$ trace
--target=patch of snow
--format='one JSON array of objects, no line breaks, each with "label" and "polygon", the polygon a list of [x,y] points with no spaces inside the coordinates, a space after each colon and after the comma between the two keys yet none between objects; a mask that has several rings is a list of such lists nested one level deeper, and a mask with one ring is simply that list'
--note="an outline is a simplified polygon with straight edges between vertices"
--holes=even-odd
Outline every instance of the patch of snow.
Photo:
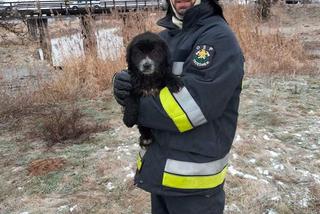
[{"label": "patch of snow", "polygon": [[23,213],[19,213],[22,214],[29,214],[29,212],[21,212]]},{"label": "patch of snow", "polygon": [[308,206],[309,199],[305,197],[304,199],[303,197],[303,199],[299,201],[299,205],[304,208],[307,208]]},{"label": "patch of snow", "polygon": [[282,186],[284,186],[284,183],[280,181],[277,181],[277,185],[278,184]]},{"label": "patch of snow", "polygon": [[302,176],[306,177],[311,175],[312,174],[308,171],[299,169],[297,171],[301,173],[302,175]]},{"label": "patch of snow", "polygon": [[312,110],[311,109],[308,113],[308,114],[313,115],[314,115],[314,111]]},{"label": "patch of snow", "polygon": [[228,171],[231,175],[236,176],[243,178],[254,180],[258,180],[259,179],[255,176],[248,174],[246,174],[235,169],[234,168],[234,167],[230,165],[228,168]]},{"label": "patch of snow", "polygon": [[273,151],[269,150],[267,151],[270,153],[271,157],[278,157],[279,155],[280,154]]},{"label": "patch of snow", "polygon": [[69,209],[71,213],[77,206],[78,205],[76,205],[73,206]]},{"label": "patch of snow", "polygon": [[263,137],[263,139],[267,140],[267,141],[271,140],[268,135],[265,134]]},{"label": "patch of snow", "polygon": [[108,182],[106,186],[107,189],[109,190],[113,190],[115,188],[112,183],[113,182]]},{"label": "patch of snow", "polygon": [[23,187],[18,187],[18,190],[23,190]]},{"label": "patch of snow", "polygon": [[136,175],[135,174],[132,170],[129,174],[128,173],[126,177],[128,178],[132,178]]},{"label": "patch of snow", "polygon": [[232,154],[233,159],[237,159],[239,156],[238,155],[234,153],[235,154]]},{"label": "patch of snow", "polygon": [[304,156],[304,158],[311,159],[315,157],[313,156],[315,155],[312,154]]},{"label": "patch of snow", "polygon": [[106,151],[110,151],[111,149],[109,147],[105,146],[104,148]]},{"label": "patch of snow", "polygon": [[261,167],[258,167],[256,168],[259,173],[259,174],[263,174],[263,171]]},{"label": "patch of snow", "polygon": [[281,201],[281,196],[278,195],[273,197],[272,196],[271,200],[277,202]]},{"label": "patch of snow", "polygon": [[264,214],[278,214],[278,212],[273,209],[269,209],[265,211]]},{"label": "patch of snow", "polygon": [[58,206],[58,211],[61,212],[64,210],[68,209],[68,205],[63,205],[59,207]]},{"label": "patch of snow", "polygon": [[238,134],[237,134],[235,139],[234,142],[242,141],[241,140],[241,136]]},{"label": "patch of snow", "polygon": [[256,163],[256,159],[253,158],[249,160],[249,163],[255,164]]},{"label": "patch of snow", "polygon": [[269,171],[265,169],[264,171],[261,167],[258,167],[256,168],[260,174],[265,175],[269,175]]},{"label": "patch of snow", "polygon": [[225,207],[225,211],[236,212],[242,213],[241,212],[241,211],[237,205],[232,203],[233,204],[228,205],[228,203]]},{"label": "patch of snow", "polygon": [[273,165],[274,169],[279,171],[280,170],[281,171],[285,169],[283,168],[285,168],[283,164],[277,164]]},{"label": "patch of snow", "polygon": [[127,171],[131,170],[132,167],[130,163],[128,166],[123,168],[123,169]]},{"label": "patch of snow", "polygon": [[273,176],[267,175],[269,176],[265,176],[268,177],[266,178],[273,179]]}]

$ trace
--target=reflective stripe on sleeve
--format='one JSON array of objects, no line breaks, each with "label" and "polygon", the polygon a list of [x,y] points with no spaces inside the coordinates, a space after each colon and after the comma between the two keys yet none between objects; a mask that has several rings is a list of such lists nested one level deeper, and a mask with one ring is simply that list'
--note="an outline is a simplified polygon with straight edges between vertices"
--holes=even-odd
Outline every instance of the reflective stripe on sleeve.
[{"label": "reflective stripe on sleeve", "polygon": [[228,154],[223,158],[215,161],[203,163],[188,162],[169,159],[166,162],[163,176],[162,185],[169,187],[183,189],[200,189],[213,188],[223,183],[227,170],[229,154]]},{"label": "reflective stripe on sleeve", "polygon": [[185,86],[177,93],[171,93],[167,87],[164,87],[160,92],[160,100],[163,107],[166,112],[173,121],[177,127],[180,132],[188,131],[194,127],[199,126],[207,122],[207,121],[200,108],[193,98]]},{"label": "reflective stripe on sleeve", "polygon": [[180,132],[188,131],[189,130],[193,128],[193,127],[184,111],[183,110],[179,105],[167,87],[165,87],[160,91],[160,95],[159,95],[161,103],[164,109],[168,115],[172,120]]},{"label": "reflective stripe on sleeve", "polygon": [[184,62],[173,62],[172,73],[177,76],[181,75],[183,71],[183,68]]},{"label": "reflective stripe on sleeve", "polygon": [[185,176],[172,174],[164,172],[163,177],[162,185],[168,187],[180,189],[207,189],[216,187],[222,184],[224,181],[227,170],[227,166],[225,166],[222,171],[217,174],[213,175],[201,176]]},{"label": "reflective stripe on sleeve", "polygon": [[186,113],[188,116],[188,117],[193,125],[194,126],[199,126],[207,122],[207,121],[202,112],[200,108],[193,98],[185,86],[177,93],[173,93],[173,94],[177,101]]}]

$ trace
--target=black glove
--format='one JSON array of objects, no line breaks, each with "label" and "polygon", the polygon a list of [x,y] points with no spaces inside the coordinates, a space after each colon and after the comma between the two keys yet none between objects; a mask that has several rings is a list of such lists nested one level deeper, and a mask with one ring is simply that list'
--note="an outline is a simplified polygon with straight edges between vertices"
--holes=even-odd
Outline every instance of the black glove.
[{"label": "black glove", "polygon": [[129,96],[132,89],[131,78],[131,77],[127,70],[122,70],[122,71],[115,74],[113,78],[113,93],[116,100],[120,105],[124,106],[124,100]]}]

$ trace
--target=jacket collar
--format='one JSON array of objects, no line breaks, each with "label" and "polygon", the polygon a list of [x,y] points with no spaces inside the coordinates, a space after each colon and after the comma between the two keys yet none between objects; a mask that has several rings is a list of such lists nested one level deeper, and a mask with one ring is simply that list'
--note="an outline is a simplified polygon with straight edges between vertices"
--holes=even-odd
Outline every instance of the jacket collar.
[{"label": "jacket collar", "polygon": [[[204,20],[208,17],[215,15],[215,12],[213,8],[208,2],[207,0],[202,0],[201,4],[193,7],[188,10],[187,11],[184,17],[182,30],[186,30],[196,26],[201,26],[205,24]],[[173,11],[172,10],[169,5],[169,7],[166,16],[158,21],[157,24],[162,27],[166,28],[169,30],[179,30],[179,28],[175,25],[172,22]]]}]

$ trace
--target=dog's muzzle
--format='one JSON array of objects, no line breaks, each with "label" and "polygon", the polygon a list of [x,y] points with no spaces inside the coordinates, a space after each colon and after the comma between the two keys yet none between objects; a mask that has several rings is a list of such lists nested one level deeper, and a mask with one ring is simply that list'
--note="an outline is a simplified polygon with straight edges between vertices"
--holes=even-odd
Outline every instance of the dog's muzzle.
[{"label": "dog's muzzle", "polygon": [[140,72],[141,72],[146,75],[150,75],[154,73],[155,71],[155,64],[153,60],[148,57],[147,57],[142,60],[141,61],[139,64],[139,68]]}]

